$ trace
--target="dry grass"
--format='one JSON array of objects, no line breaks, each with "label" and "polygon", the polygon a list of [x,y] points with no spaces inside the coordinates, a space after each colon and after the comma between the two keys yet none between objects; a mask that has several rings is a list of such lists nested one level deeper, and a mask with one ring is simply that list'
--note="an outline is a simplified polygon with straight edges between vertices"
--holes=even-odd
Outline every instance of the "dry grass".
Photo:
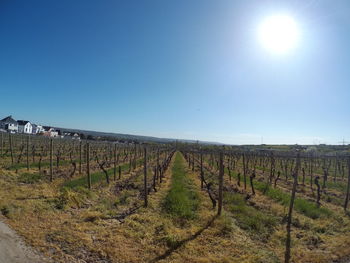
[{"label": "dry grass", "polygon": [[[173,159],[164,180],[157,192],[150,195],[148,208],[141,208],[121,222],[114,216],[136,204],[142,203],[137,197],[138,191],[134,189],[124,190],[116,196],[113,182],[109,187],[103,182],[95,185],[93,191],[89,191],[82,187],[75,189],[62,189],[64,179],[56,179],[52,184],[45,180],[35,182],[22,180],[26,170],[20,170],[18,174],[8,170],[0,170],[0,207],[6,221],[30,243],[47,256],[52,257],[55,262],[138,262],[186,262],[190,263],[233,262],[279,262],[283,260],[285,233],[284,217],[286,213],[285,206],[258,192],[247,204],[229,199],[225,206],[225,213],[220,217],[216,217],[216,213],[206,192],[200,190],[199,174],[185,169],[187,176],[194,186],[192,190],[199,197],[199,205],[195,217],[179,221],[162,209],[162,205],[168,194],[172,181],[171,171],[176,158]],[[335,216],[312,219],[295,211],[292,236],[293,240],[292,248],[293,262],[327,262],[350,255],[350,221],[339,207],[332,204],[325,204]],[[267,234],[262,238],[259,234],[259,230],[254,232],[254,222],[243,227],[244,220],[250,217],[260,221],[262,214],[270,215],[275,220],[273,225],[263,226]],[[184,158],[180,154],[177,161],[186,167]],[[230,205],[236,205],[235,209],[230,209]],[[35,175],[35,169],[28,172]],[[231,183],[226,179],[225,185]],[[141,178],[136,182],[141,183]]]}]

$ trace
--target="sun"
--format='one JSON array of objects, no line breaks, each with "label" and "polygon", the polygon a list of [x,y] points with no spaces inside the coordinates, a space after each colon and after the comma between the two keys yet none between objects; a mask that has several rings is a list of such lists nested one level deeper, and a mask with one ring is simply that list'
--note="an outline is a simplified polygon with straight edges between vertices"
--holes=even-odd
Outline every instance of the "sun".
[{"label": "sun", "polygon": [[261,43],[266,49],[273,53],[282,54],[296,47],[297,43],[299,39],[299,34],[298,25],[292,17],[285,15],[276,15],[268,17],[259,25],[258,32],[258,36]]}]

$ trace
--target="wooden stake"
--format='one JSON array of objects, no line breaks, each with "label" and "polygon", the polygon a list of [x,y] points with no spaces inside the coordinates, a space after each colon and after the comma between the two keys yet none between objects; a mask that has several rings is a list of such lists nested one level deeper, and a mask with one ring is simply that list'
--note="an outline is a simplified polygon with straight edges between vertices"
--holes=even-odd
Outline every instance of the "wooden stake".
[{"label": "wooden stake", "polygon": [[87,143],[86,147],[87,147],[86,151],[86,155],[87,171],[87,178],[88,188],[91,189],[91,182],[90,167],[90,143]]},{"label": "wooden stake", "polygon": [[148,149],[144,148],[144,206],[147,207],[148,205],[148,198],[147,194],[148,196],[147,181],[147,150]]},{"label": "wooden stake", "polygon": [[1,149],[0,153],[2,157],[3,155],[3,134],[1,131],[0,135],[1,133],[0,146],[0,151]]},{"label": "wooden stake", "polygon": [[82,172],[82,141],[80,141],[79,148],[79,173],[81,176]]},{"label": "wooden stake", "polygon": [[291,253],[290,249],[291,243],[291,231],[292,215],[294,204],[295,197],[298,183],[298,174],[300,166],[300,153],[298,152],[296,164],[296,167],[294,173],[294,179],[290,203],[288,216],[287,225],[286,229],[287,229],[286,247],[285,256],[285,263],[289,263],[290,261]]},{"label": "wooden stake", "polygon": [[348,176],[347,191],[344,205],[344,209],[346,212],[348,204],[350,195],[350,157],[348,157]]},{"label": "wooden stake", "polygon": [[201,189],[203,189],[204,185],[202,184],[204,184],[203,180],[204,182],[203,178],[204,180],[203,167],[203,154],[201,151],[200,156],[200,173],[201,179],[200,177],[201,181]]},{"label": "wooden stake", "polygon": [[52,183],[53,179],[53,139],[50,139],[50,180]]},{"label": "wooden stake", "polygon": [[26,153],[27,157],[26,155],[27,159],[26,161],[27,165],[27,169],[29,172],[29,167],[30,169],[29,164],[29,134],[27,137],[26,148],[27,153],[26,151]]},{"label": "wooden stake", "polygon": [[14,163],[13,148],[12,138],[11,133],[9,133],[9,140],[10,148],[11,160],[12,166]]},{"label": "wooden stake", "polygon": [[117,146],[115,143],[114,148],[114,171],[113,169],[114,173],[114,181],[116,181],[116,177],[117,169],[116,167],[117,163]]},{"label": "wooden stake", "polygon": [[220,216],[222,214],[222,210],[223,194],[223,177],[224,173],[223,158],[223,152],[220,152],[219,167],[219,189],[218,206],[218,215]]},{"label": "wooden stake", "polygon": [[246,191],[246,163],[245,158],[246,160],[245,155],[243,152],[243,169],[244,183],[244,188]]}]

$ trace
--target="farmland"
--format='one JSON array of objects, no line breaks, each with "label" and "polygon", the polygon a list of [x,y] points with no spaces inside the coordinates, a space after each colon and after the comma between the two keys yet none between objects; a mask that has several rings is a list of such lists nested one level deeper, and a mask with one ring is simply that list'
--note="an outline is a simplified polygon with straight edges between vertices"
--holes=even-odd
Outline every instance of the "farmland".
[{"label": "farmland", "polygon": [[290,147],[286,146],[266,147],[212,146],[196,144],[168,143],[121,144],[113,142],[52,139],[35,136],[12,135],[1,133],[0,164],[0,199],[1,219],[25,239],[26,243],[54,262],[285,262],[344,262],[350,255],[350,214],[348,210],[350,163],[347,149]]}]

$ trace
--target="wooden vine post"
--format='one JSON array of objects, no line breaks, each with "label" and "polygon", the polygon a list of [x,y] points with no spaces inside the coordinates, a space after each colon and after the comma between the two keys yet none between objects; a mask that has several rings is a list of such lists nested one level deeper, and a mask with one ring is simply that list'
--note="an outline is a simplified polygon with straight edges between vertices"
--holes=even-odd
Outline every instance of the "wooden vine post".
[{"label": "wooden vine post", "polygon": [[158,168],[159,164],[159,158],[158,160],[159,156],[158,158],[159,154],[158,156],[159,149],[157,149],[157,161],[155,165],[155,179],[158,183],[159,170]]},{"label": "wooden vine post", "polygon": [[267,181],[267,185],[271,185],[272,183],[273,174],[274,166],[274,161],[273,152],[271,152],[270,155],[270,173],[269,177]]},{"label": "wooden vine post", "polygon": [[133,170],[137,169],[136,168],[136,164],[137,154],[137,147],[135,143],[135,151],[133,161]]},{"label": "wooden vine post", "polygon": [[0,153],[2,157],[3,155],[3,134],[1,131],[0,136],[1,134],[0,141]]},{"label": "wooden vine post", "polygon": [[79,146],[79,173],[81,176],[82,172],[82,141],[80,141]]},{"label": "wooden vine post", "polygon": [[246,177],[246,171],[247,173],[246,168],[246,159],[245,161],[246,157],[244,152],[243,155],[243,169],[244,183],[244,188],[246,191],[246,184],[247,186]]},{"label": "wooden vine post", "polygon": [[52,183],[53,179],[53,139],[50,139],[50,180]]},{"label": "wooden vine post", "polygon": [[201,151],[200,156],[200,175],[201,185],[201,189],[203,189],[203,182],[204,184],[203,180],[204,176],[203,171],[203,154]]},{"label": "wooden vine post", "polygon": [[148,196],[147,181],[147,150],[148,149],[144,148],[144,206],[147,207],[148,205],[148,198],[147,194]]},{"label": "wooden vine post", "polygon": [[285,263],[289,263],[290,261],[291,253],[290,249],[291,245],[291,231],[292,215],[294,204],[295,197],[298,183],[298,174],[300,166],[300,153],[298,152],[297,156],[296,167],[294,173],[294,179],[291,197],[288,215],[287,224],[286,230],[287,230],[286,246],[285,257]]},{"label": "wooden vine post", "polygon": [[157,191],[156,188],[157,179],[156,181],[157,172],[157,167],[154,167],[153,183],[153,188],[155,192]]},{"label": "wooden vine post", "polygon": [[317,207],[320,207],[321,189],[321,185],[320,187],[319,178],[321,177],[317,176],[315,178],[315,184],[317,187],[317,197],[316,201]]},{"label": "wooden vine post", "polygon": [[9,133],[9,144],[10,148],[11,160],[12,166],[14,163],[13,148],[13,145],[11,133]]},{"label": "wooden vine post", "polygon": [[192,171],[194,171],[195,167],[195,163],[194,152],[192,152]]},{"label": "wooden vine post", "polygon": [[344,208],[345,211],[347,211],[348,204],[350,195],[350,155],[348,158],[348,176],[347,191],[345,199]]},{"label": "wooden vine post", "polygon": [[[250,176],[250,181],[252,193],[254,196],[255,194],[254,184],[253,181],[256,176],[256,174],[255,169]],[[275,182],[275,188],[276,186],[277,179]]]},{"label": "wooden vine post", "polygon": [[159,161],[160,156],[158,155],[160,155],[159,151],[159,147],[157,150],[157,176],[159,179],[159,183],[161,183],[160,167],[160,159]]},{"label": "wooden vine post", "polygon": [[311,152],[310,163],[310,188],[313,193],[313,168],[314,164],[313,161],[313,155]]},{"label": "wooden vine post", "polygon": [[222,213],[223,194],[223,177],[224,173],[223,158],[223,152],[220,152],[219,162],[219,188],[218,205],[218,215],[220,216]]},{"label": "wooden vine post", "polygon": [[27,136],[26,147],[26,161],[27,169],[29,172],[29,135]]},{"label": "wooden vine post", "polygon": [[114,165],[113,169],[114,175],[114,181],[116,181],[117,167],[116,168],[117,164],[117,146],[115,143],[114,148]]},{"label": "wooden vine post", "polygon": [[86,156],[87,172],[87,178],[88,188],[91,189],[91,182],[90,165],[90,143],[87,143],[86,148]]}]

